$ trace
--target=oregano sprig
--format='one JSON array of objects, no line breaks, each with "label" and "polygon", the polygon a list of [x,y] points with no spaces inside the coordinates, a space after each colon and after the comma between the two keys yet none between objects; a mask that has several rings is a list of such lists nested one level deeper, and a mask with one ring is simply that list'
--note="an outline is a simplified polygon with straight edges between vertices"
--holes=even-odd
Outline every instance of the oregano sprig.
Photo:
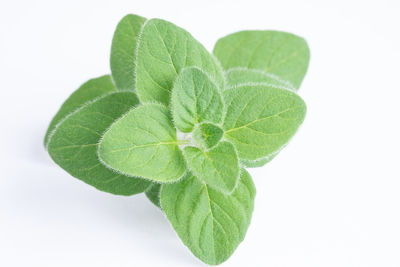
[{"label": "oregano sprig", "polygon": [[306,109],[305,102],[296,94],[308,68],[309,58],[309,49],[304,39],[292,34],[275,31],[243,31],[223,37],[216,44],[212,55],[190,33],[172,23],[159,19],[148,19],[135,15],[127,15],[118,23],[112,42],[110,62],[111,74],[90,80],[84,84],[67,99],[53,119],[45,136],[45,146],[54,161],[73,176],[103,191],[119,195],[132,195],[144,192],[151,202],[162,210],[183,242],[195,256],[207,264],[216,265],[228,259],[243,240],[250,223],[254,205],[255,187],[250,175],[244,167],[261,167],[274,158],[287,144],[304,120]]}]

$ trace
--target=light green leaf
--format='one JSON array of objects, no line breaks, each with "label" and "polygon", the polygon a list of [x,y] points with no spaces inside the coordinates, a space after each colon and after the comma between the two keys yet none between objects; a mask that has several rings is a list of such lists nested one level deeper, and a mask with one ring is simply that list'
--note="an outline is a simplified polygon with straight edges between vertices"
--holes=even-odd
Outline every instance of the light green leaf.
[{"label": "light green leaf", "polygon": [[213,124],[209,123],[203,123],[196,125],[196,126],[193,132],[193,138],[194,140],[200,147],[205,149],[209,149],[215,146],[221,139],[223,135],[223,130],[219,127]]},{"label": "light green leaf", "polygon": [[226,194],[228,194],[232,192],[236,186],[239,178],[239,163],[237,153],[233,145],[229,142],[223,141],[212,149],[207,151],[202,150],[196,147],[188,146],[184,148],[184,156],[188,166],[195,176],[196,176],[203,181],[209,186]]},{"label": "light green leaf", "polygon": [[277,156],[281,149],[277,150],[279,151],[274,152],[263,158],[256,160],[249,160],[241,159],[240,161],[242,166],[248,168],[254,168],[261,167],[268,163]]},{"label": "light green leaf", "polygon": [[265,72],[274,74],[285,80],[291,82],[295,88],[299,88],[302,81],[307,70],[309,62],[310,54],[308,46],[304,39],[296,35],[284,32],[272,31],[243,31],[231,34],[218,40],[214,49],[214,53],[226,70],[232,68],[239,67],[243,67],[251,69],[257,69]]},{"label": "light green leaf", "polygon": [[189,67],[182,70],[177,77],[172,90],[171,101],[171,109],[175,126],[182,132],[191,132],[195,124],[206,121],[216,123],[221,123],[223,118],[224,106],[222,97],[218,88],[205,72],[196,67]]},{"label": "light green leaf", "polygon": [[257,84],[262,84],[269,85],[273,87],[278,87],[294,91],[297,91],[290,82],[286,81],[271,73],[267,73],[254,69],[248,69],[239,67],[230,69],[226,72],[227,79],[227,85],[226,89],[242,85]]},{"label": "light green leaf", "polygon": [[226,195],[218,191],[214,190],[198,179],[190,174],[184,179],[177,183],[163,185],[161,192],[161,206],[167,217],[183,242],[192,252],[196,256],[207,264],[216,265],[221,263],[228,259],[244,238],[250,223],[254,205],[255,191],[255,187],[250,176],[246,170],[242,169],[239,183],[234,192],[230,195]]},{"label": "light green leaf", "polygon": [[121,195],[131,195],[145,191],[152,183],[135,177],[128,177],[115,172],[102,165],[97,156],[97,146],[104,131],[119,117],[133,106],[139,103],[135,94],[131,92],[112,92],[94,99],[77,109],[59,122],[49,136],[48,147],[48,152],[54,161],[73,176],[95,187],[100,190]]},{"label": "light green leaf", "polygon": [[280,150],[290,139],[295,133],[303,121],[306,113],[306,106],[302,99],[295,93],[288,90],[262,85],[244,85],[232,89],[226,90],[224,96],[227,107],[227,114],[224,122],[225,138],[233,142],[238,151],[241,160],[258,160]]},{"label": "light green leaf", "polygon": [[[290,82],[285,81],[281,79],[277,76],[273,74],[254,69],[248,69],[240,67],[236,68],[232,68],[226,72],[227,80],[227,89],[244,85],[262,85],[281,88],[286,90],[297,91]],[[254,161],[241,159],[241,164],[246,167],[252,168],[259,167],[263,166],[272,160],[279,153],[280,149],[277,151],[272,153],[264,158],[259,159]]]},{"label": "light green leaf", "polygon": [[139,97],[142,102],[148,102],[157,101],[168,106],[170,98],[170,92],[173,86],[173,82],[178,74],[184,67],[191,66],[196,66],[202,69],[210,75],[215,81],[218,87],[223,88],[224,84],[224,75],[218,61],[196,40],[186,31],[169,22],[158,19],[152,19],[146,23],[139,41],[138,48],[136,75],[136,88]]},{"label": "light green leaf", "polygon": [[176,137],[176,131],[172,124],[168,109],[162,105],[158,104],[146,104],[131,110],[113,124],[105,133],[99,145],[99,156],[105,165],[117,171],[127,175],[138,176],[159,182],[173,182],[179,180],[184,174],[186,169],[182,153],[178,147],[179,143]]},{"label": "light green leaf", "polygon": [[160,208],[161,208],[160,201],[160,195],[162,184],[157,183],[153,183],[151,187],[145,192],[146,197],[155,205]]},{"label": "light green leaf", "polygon": [[118,24],[113,37],[111,50],[110,63],[111,71],[113,79],[118,89],[127,90],[135,90],[135,75],[136,53],[137,45],[142,26],[145,23],[146,19],[137,15],[129,14],[124,17]]},{"label": "light green leaf", "polygon": [[51,122],[46,133],[44,143],[47,148],[47,146],[50,133],[54,130],[57,124],[69,114],[73,112],[77,109],[81,107],[86,103],[98,97],[106,94],[110,92],[117,91],[109,75],[105,75],[100,77],[92,79],[88,81],[82,85],[64,102],[60,109],[54,117]]}]

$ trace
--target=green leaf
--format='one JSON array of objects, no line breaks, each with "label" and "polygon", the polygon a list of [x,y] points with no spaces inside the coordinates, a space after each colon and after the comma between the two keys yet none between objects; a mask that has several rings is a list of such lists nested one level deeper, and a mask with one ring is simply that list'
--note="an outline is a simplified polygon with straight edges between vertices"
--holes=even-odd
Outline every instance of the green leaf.
[{"label": "green leaf", "polygon": [[[273,74],[254,69],[248,69],[240,67],[236,68],[232,68],[226,72],[227,80],[227,89],[244,85],[263,85],[272,87],[276,87],[288,90],[295,91],[296,90],[291,83],[281,79],[277,76]],[[241,164],[245,167],[253,168],[258,167],[262,167],[273,159],[279,153],[280,149],[263,158],[254,161],[241,159]]]},{"label": "green leaf", "polygon": [[209,149],[215,146],[221,139],[223,135],[223,130],[219,127],[213,124],[209,123],[201,123],[196,126],[194,131],[193,132],[193,138],[197,144],[201,147],[207,149]]},{"label": "green leaf", "polygon": [[175,126],[182,132],[191,132],[195,124],[206,121],[216,123],[221,123],[223,117],[224,107],[223,100],[218,88],[205,72],[196,67],[190,67],[182,70],[177,77],[172,90],[171,101],[171,109]]},{"label": "green leaf", "polygon": [[248,69],[239,67],[230,69],[226,72],[227,79],[227,85],[226,89],[242,85],[257,84],[263,84],[275,87],[283,88],[288,90],[297,91],[290,82],[286,81],[271,73],[265,73],[265,72],[253,69]]},{"label": "green leaf", "polygon": [[229,142],[223,141],[212,149],[207,151],[202,150],[196,147],[188,146],[184,148],[184,154],[188,167],[193,173],[193,174],[213,188],[227,194],[231,193],[236,186],[239,178],[239,163],[237,153],[233,145]]},{"label": "green leaf", "polygon": [[143,24],[145,23],[146,19],[137,15],[129,14],[124,17],[118,24],[113,37],[111,49],[110,64],[112,76],[115,83],[118,89],[127,90],[135,90],[135,75],[136,53],[137,45]]},{"label": "green leaf", "polygon": [[227,115],[224,122],[225,138],[233,142],[238,151],[241,160],[258,160],[280,150],[290,139],[295,133],[303,121],[306,113],[306,106],[302,99],[295,93],[291,91],[279,88],[262,85],[244,85],[232,89],[226,90],[224,96],[227,107]]},{"label": "green leaf", "polygon": [[159,182],[173,182],[178,180],[183,177],[186,169],[182,153],[178,147],[179,143],[176,137],[176,131],[172,124],[168,109],[162,105],[158,104],[146,104],[131,110],[113,124],[105,133],[99,145],[99,156],[105,165],[117,171],[127,175],[138,176]]},{"label": "green leaf", "polygon": [[209,187],[194,176],[188,174],[186,178],[177,183],[163,185],[161,192],[161,206],[167,217],[183,242],[192,252],[195,256],[208,264],[216,265],[221,263],[228,259],[244,238],[251,220],[252,212],[254,207],[255,187],[250,176],[246,170],[242,169],[239,183],[234,192],[230,195],[226,195]]},{"label": "green leaf", "polygon": [[152,19],[145,24],[138,46],[136,77],[136,88],[139,97],[142,102],[151,102],[156,101],[168,105],[170,98],[170,92],[173,86],[173,82],[178,74],[184,67],[193,66],[199,67],[209,74],[215,81],[218,87],[223,88],[224,84],[224,75],[218,61],[196,40],[186,31],[169,22],[158,19]]},{"label": "green leaf", "polygon": [[145,193],[146,197],[155,205],[160,208],[161,208],[160,201],[160,194],[162,186],[162,184],[157,183],[153,183],[151,187],[149,187]]},{"label": "green leaf", "polygon": [[251,69],[255,69],[274,74],[285,80],[291,82],[295,88],[299,88],[302,81],[307,70],[309,62],[310,54],[308,46],[304,39],[296,35],[284,32],[272,31],[243,31],[231,34],[218,40],[213,51],[216,56],[220,61],[225,70],[237,67],[243,67]]},{"label": "green leaf", "polygon": [[97,156],[97,146],[103,133],[114,121],[133,106],[139,103],[135,94],[131,92],[112,92],[94,99],[77,109],[59,122],[51,133],[48,140],[48,152],[54,161],[73,176],[103,191],[115,194],[124,195],[131,195],[145,191],[152,183],[135,177],[128,177],[115,172],[102,165]]},{"label": "green leaf", "polygon": [[100,77],[92,79],[88,81],[82,85],[64,102],[60,109],[52,120],[50,124],[46,133],[44,143],[47,148],[49,136],[59,122],[63,119],[69,114],[73,112],[77,109],[82,107],[86,103],[98,97],[106,94],[110,92],[117,91],[109,75],[105,75]]},{"label": "green leaf", "polygon": [[268,163],[277,156],[281,149],[277,151],[272,153],[265,157],[257,160],[249,160],[241,159],[240,161],[242,166],[248,168],[254,168],[261,167]]}]

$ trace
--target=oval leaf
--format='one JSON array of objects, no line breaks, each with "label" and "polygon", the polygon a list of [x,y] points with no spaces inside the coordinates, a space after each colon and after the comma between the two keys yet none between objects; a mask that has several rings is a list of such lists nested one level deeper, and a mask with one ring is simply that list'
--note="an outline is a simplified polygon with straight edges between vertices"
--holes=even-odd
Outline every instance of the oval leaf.
[{"label": "oval leaf", "polygon": [[[284,80],[273,74],[257,70],[238,67],[230,69],[226,72],[227,80],[227,89],[245,85],[262,85],[281,88],[292,91],[296,91],[296,90],[291,83]],[[280,149],[277,151],[273,152],[265,157],[257,160],[249,160],[241,159],[241,164],[245,167],[254,168],[263,166],[272,160],[279,153]]]},{"label": "oval leaf", "polygon": [[170,92],[173,86],[173,82],[182,68],[189,66],[196,66],[202,69],[213,77],[219,87],[223,89],[224,81],[223,72],[217,60],[196,40],[186,31],[169,22],[158,19],[152,19],[145,24],[138,46],[137,64],[136,73],[136,88],[139,97],[142,102],[148,102],[157,101],[168,106],[170,98]]},{"label": "oval leaf", "polygon": [[238,151],[240,159],[249,160],[258,160],[267,156],[281,149],[290,139],[295,133],[303,121],[306,113],[306,107],[304,102],[296,93],[280,88],[270,87],[263,85],[245,85],[224,91],[224,96],[227,107],[227,115],[224,122],[225,138],[233,142]]},{"label": "oval leaf", "polygon": [[115,172],[102,165],[97,156],[97,146],[104,131],[119,117],[133,106],[139,103],[135,94],[130,92],[113,92],[95,99],[66,117],[58,123],[55,129],[49,137],[48,148],[48,152],[54,161],[73,176],[95,187],[100,190],[115,194],[124,195],[131,195],[145,191],[152,184],[148,181],[133,177],[128,177]]},{"label": "oval leaf", "polygon": [[79,87],[63,104],[55,116],[52,120],[47,130],[44,142],[45,146],[47,147],[49,135],[55,128],[57,124],[69,114],[82,107],[86,103],[96,98],[111,92],[116,91],[116,87],[112,82],[110,75],[105,75],[100,77],[92,79],[88,81]]},{"label": "oval leaf", "polygon": [[138,40],[142,27],[146,20],[144,17],[131,14],[128,14],[119,22],[114,33],[111,49],[110,62],[111,74],[118,89],[127,90],[135,90],[135,75],[136,53]]},{"label": "oval leaf", "polygon": [[216,265],[221,263],[228,259],[244,238],[250,222],[254,206],[255,188],[251,178],[246,170],[242,169],[239,183],[234,192],[230,195],[226,195],[209,187],[198,179],[190,174],[184,179],[178,183],[163,185],[161,192],[161,206],[167,217],[183,242],[192,252],[195,256],[208,264]]},{"label": "oval leaf", "polygon": [[274,74],[285,80],[291,82],[295,88],[299,88],[302,81],[307,70],[309,62],[310,54],[308,46],[304,39],[296,35],[284,32],[272,31],[243,31],[231,34],[218,40],[214,48],[214,53],[221,63],[224,69],[228,69],[238,67],[243,67],[251,69],[257,69],[265,72]]},{"label": "oval leaf", "polygon": [[205,121],[219,124],[222,120],[224,108],[223,100],[218,88],[205,72],[200,69],[193,67],[182,69],[176,79],[172,90],[171,101],[171,109],[175,126],[182,132],[191,132],[196,124]]},{"label": "oval leaf", "polygon": [[227,194],[231,193],[236,186],[239,178],[239,163],[236,151],[233,145],[229,142],[223,141],[209,151],[204,151],[196,147],[188,146],[184,148],[184,154],[188,167],[193,173],[197,177],[213,188]]},{"label": "oval leaf", "polygon": [[105,165],[123,174],[137,176],[160,182],[172,182],[180,179],[184,174],[186,169],[181,151],[178,146],[178,142],[176,138],[176,132],[172,124],[168,109],[160,104],[146,104],[131,110],[113,124],[105,133],[99,145],[99,156]]}]

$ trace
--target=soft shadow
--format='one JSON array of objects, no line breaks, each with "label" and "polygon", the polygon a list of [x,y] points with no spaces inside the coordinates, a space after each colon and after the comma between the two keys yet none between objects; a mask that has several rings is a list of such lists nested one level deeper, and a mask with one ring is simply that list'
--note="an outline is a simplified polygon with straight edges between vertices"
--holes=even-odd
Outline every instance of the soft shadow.
[{"label": "soft shadow", "polygon": [[12,202],[20,219],[54,227],[59,227],[61,221],[75,223],[79,223],[83,213],[84,216],[83,224],[97,224],[99,219],[105,221],[101,227],[108,225],[118,234],[122,234],[121,240],[128,238],[133,243],[138,241],[137,235],[140,235],[140,245],[146,253],[150,251],[168,261],[177,262],[187,266],[204,266],[201,262],[194,258],[189,251],[183,244],[160,209],[152,204],[143,194],[127,197],[114,195],[100,191],[72,177],[49,159],[37,161],[24,160],[25,167],[15,171],[10,177],[13,182],[7,185],[9,196],[4,196]]},{"label": "soft shadow", "polygon": [[[71,218],[78,217],[82,212],[93,213],[95,217],[102,217],[115,227],[120,227],[125,236],[132,238],[132,242],[137,242],[136,236],[139,232],[145,241],[140,244],[143,250],[153,251],[155,255],[167,259],[178,260],[187,266],[205,266],[191,254],[181,241],[160,209],[152,204],[143,194],[127,197],[114,195],[99,191],[94,188],[71,176],[55,164],[48,155],[43,143],[47,125],[43,124],[30,129],[30,134],[26,134],[26,151],[20,151],[24,154],[20,159],[21,165],[26,167],[15,171],[10,178],[14,180],[9,186],[10,197],[17,209],[24,210],[24,216],[28,216],[30,220],[45,221],[49,224],[56,224],[58,220],[64,220]],[[18,192],[13,194],[10,192]]]},{"label": "soft shadow", "polygon": [[47,128],[48,127],[44,124],[40,124],[42,125],[38,125],[31,129],[30,133],[23,136],[28,139],[25,153],[24,153],[27,158],[34,162],[36,162],[42,164],[49,165],[49,160],[50,158],[47,153],[46,149],[44,145],[44,139]]}]

